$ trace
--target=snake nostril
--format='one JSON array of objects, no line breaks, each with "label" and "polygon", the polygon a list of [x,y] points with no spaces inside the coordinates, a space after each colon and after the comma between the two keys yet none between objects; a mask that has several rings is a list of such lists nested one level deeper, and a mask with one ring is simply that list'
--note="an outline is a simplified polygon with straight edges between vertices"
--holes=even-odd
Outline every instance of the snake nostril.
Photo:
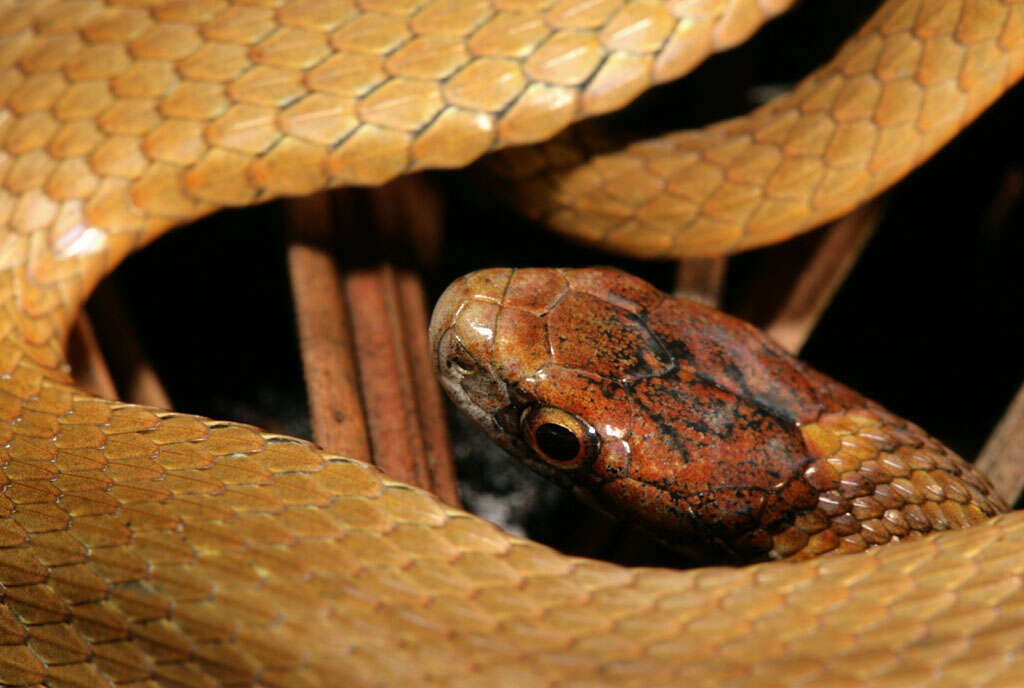
[{"label": "snake nostril", "polygon": [[467,376],[475,372],[476,368],[476,362],[460,352],[457,352],[450,357],[446,363],[448,369],[453,372],[462,376]]}]

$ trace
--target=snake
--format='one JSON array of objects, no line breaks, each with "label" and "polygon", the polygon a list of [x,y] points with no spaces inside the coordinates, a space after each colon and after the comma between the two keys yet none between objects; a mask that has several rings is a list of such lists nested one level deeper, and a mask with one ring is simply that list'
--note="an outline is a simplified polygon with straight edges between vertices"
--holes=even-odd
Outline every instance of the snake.
[{"label": "snake", "polygon": [[[463,167],[489,151],[547,141],[574,121],[622,107],[651,85],[680,77],[712,53],[734,46],[792,3],[787,0],[562,0],[7,0],[0,4],[0,468],[0,684],[20,686],[402,686],[858,685],[1019,685],[1019,657],[1024,641],[1024,513],[1007,513],[977,524],[843,556],[684,571],[620,566],[566,555],[517,537],[353,459],[327,453],[311,443],[245,425],[97,398],[74,388],[63,352],[69,328],[90,290],[126,256],[177,225],[220,209],[343,185],[374,185],[415,169]],[[890,185],[940,147],[1024,73],[1024,3],[1008,0],[888,0],[833,59],[787,94],[738,119],[580,159],[559,141],[509,153],[506,171],[537,197],[527,211],[586,241],[641,255],[706,255],[761,245],[822,223]],[[817,443],[867,462],[871,438],[900,436],[908,427],[875,411],[815,422]]]}]

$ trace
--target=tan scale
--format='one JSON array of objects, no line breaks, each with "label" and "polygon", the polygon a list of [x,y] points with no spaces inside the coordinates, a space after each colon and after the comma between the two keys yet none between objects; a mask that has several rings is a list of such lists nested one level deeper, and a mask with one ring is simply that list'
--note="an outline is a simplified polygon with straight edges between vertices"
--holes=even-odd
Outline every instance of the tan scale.
[{"label": "tan scale", "polygon": [[794,525],[774,538],[775,551],[784,556],[793,555],[798,559],[836,551],[848,554],[893,541],[914,540],[929,532],[969,527],[987,520],[986,512],[1004,512],[1008,507],[993,493],[991,485],[979,478],[962,459],[914,425],[878,409],[825,414],[816,422],[800,428],[809,454],[815,461],[803,472],[810,484],[821,492],[816,509],[798,517]]}]

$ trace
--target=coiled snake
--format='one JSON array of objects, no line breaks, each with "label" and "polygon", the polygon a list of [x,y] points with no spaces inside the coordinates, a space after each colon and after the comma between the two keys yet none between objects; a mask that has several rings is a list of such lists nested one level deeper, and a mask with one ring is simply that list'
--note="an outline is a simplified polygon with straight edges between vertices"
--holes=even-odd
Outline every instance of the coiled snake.
[{"label": "coiled snake", "polygon": [[[71,388],[62,348],[71,321],[92,287],[127,254],[177,224],[223,207],[345,184],[376,184],[414,168],[463,166],[491,149],[547,139],[575,119],[621,107],[650,84],[681,76],[711,52],[734,45],[788,4],[788,0],[551,2],[460,0],[412,1],[33,0],[0,4],[0,218],[0,417],[4,436],[0,531],[0,683],[8,685],[606,685],[792,685],[825,681],[839,685],[1012,685],[1024,633],[1024,516],[1016,513],[914,543],[797,564],[682,572],[627,568],[567,557],[514,537],[352,460],[325,454],[307,443],[240,425],[91,398]],[[937,148],[1019,78],[1024,68],[1024,3],[1007,0],[890,0],[830,63],[794,91],[744,118],[635,146],[564,171],[542,153],[526,153],[515,169],[535,198],[533,210],[564,231],[639,254],[704,254],[762,244],[823,222],[890,184]]]}]

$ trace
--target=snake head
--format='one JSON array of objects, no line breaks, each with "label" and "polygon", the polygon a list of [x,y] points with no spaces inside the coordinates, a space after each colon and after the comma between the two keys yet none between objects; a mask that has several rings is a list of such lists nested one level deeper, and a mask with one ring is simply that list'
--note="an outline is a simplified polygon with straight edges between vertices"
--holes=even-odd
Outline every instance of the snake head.
[{"label": "snake head", "polygon": [[795,360],[753,326],[700,305],[666,295],[640,279],[610,268],[580,269],[489,269],[465,276],[448,287],[435,308],[430,329],[432,348],[442,385],[454,402],[497,442],[536,471],[569,488],[602,510],[646,528],[672,547],[709,560],[737,562],[792,555],[807,536],[793,533],[794,523],[836,521],[846,531],[857,518],[833,514],[835,503],[846,509],[846,490],[893,479],[866,465],[864,474],[837,474],[831,466],[854,466],[844,459],[828,465],[830,447],[809,440],[804,431],[824,415],[840,415],[859,408],[885,412],[861,396]]},{"label": "snake head", "polygon": [[750,327],[692,303],[673,299],[639,279],[609,267],[577,270],[531,269],[491,269],[472,273],[454,282],[439,299],[430,324],[431,343],[441,383],[451,399],[501,446],[539,473],[568,488],[605,511],[641,524],[678,549],[720,559],[764,555],[771,546],[763,526],[790,517],[793,509],[812,504],[815,498],[799,477],[807,461],[796,424],[801,417],[818,415],[822,403],[789,360]]}]

